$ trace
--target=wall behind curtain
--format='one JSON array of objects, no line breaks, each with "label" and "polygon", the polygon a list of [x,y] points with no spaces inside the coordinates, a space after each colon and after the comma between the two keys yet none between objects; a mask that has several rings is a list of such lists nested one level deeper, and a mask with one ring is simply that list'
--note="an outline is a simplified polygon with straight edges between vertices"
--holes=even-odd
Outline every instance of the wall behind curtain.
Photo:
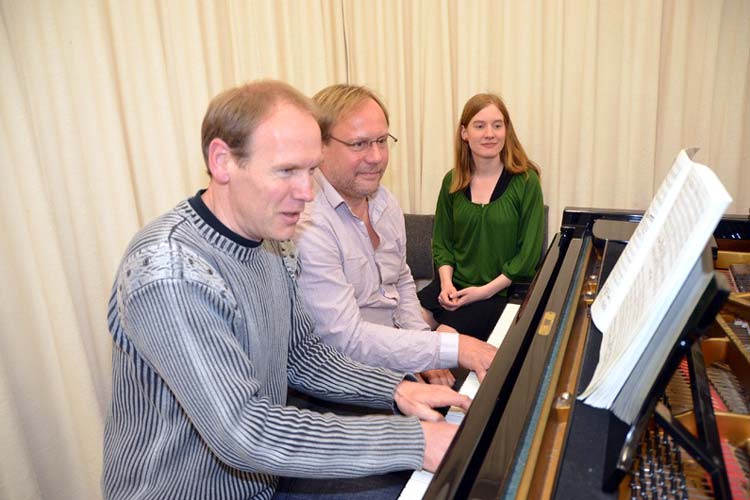
[{"label": "wall behind curtain", "polygon": [[383,96],[391,111],[391,130],[398,138],[384,183],[395,192],[406,212],[432,212],[442,176],[451,167],[454,127],[464,102],[476,92],[493,91],[503,95],[526,152],[542,167],[545,199],[551,208],[553,231],[564,205],[644,209],[677,153],[682,147],[701,146],[697,159],[715,169],[735,200],[729,212],[748,213],[750,198],[750,2],[743,0],[628,1],[366,0],[61,1],[0,1],[0,164],[5,187],[0,203],[0,271],[6,282],[0,290],[0,498],[97,498],[101,462],[101,438],[109,391],[110,344],[105,321],[109,288],[122,252],[136,229],[207,183],[200,151],[200,122],[209,99],[226,87],[257,78],[283,78],[309,95],[335,81],[368,84]]}]

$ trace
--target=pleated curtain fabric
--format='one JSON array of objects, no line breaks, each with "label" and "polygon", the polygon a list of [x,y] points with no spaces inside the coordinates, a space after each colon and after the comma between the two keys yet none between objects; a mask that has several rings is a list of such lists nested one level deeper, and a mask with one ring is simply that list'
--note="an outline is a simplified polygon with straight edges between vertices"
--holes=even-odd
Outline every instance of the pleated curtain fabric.
[{"label": "pleated curtain fabric", "polygon": [[367,84],[382,96],[391,114],[391,132],[398,138],[383,183],[395,193],[406,213],[433,213],[442,176],[452,167],[455,127],[464,102],[476,92],[494,92],[503,96],[524,149],[542,167],[542,183],[553,235],[564,206],[644,209],[681,147],[701,146],[697,160],[713,167],[735,200],[729,211],[747,214],[750,201],[750,3],[745,0],[529,0],[525,2],[490,0],[211,0],[200,1],[0,0],[0,165],[4,187],[0,203],[0,277],[0,445],[0,498],[98,498],[103,424],[109,399],[111,341],[106,329],[106,306],[112,279],[125,246],[136,230],[207,183],[200,145],[200,123],[209,99],[224,88],[259,78],[282,78],[310,95],[333,82]]}]

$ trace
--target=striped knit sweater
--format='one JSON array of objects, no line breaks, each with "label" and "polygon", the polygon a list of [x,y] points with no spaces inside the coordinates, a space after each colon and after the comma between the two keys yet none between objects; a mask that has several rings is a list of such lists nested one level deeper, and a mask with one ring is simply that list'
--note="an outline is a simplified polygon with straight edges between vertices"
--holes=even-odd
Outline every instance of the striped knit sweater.
[{"label": "striped knit sweater", "polygon": [[279,476],[312,477],[352,477],[421,467],[424,441],[418,419],[397,416],[340,417],[285,406],[288,385],[328,400],[390,409],[393,392],[403,376],[389,371],[356,364],[319,340],[297,294],[295,253],[290,244],[266,241],[260,244],[241,238],[220,223],[196,195],[146,226],[130,243],[117,274],[108,311],[109,330],[113,338],[113,393],[104,433],[104,466],[102,484],[105,499],[222,499],[271,498]]}]

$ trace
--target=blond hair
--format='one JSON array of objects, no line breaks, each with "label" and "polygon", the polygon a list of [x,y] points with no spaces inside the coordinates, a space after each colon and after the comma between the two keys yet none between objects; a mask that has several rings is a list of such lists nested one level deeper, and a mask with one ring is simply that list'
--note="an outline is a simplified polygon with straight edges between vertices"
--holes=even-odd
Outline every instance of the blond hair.
[{"label": "blond hair", "polygon": [[317,105],[321,111],[322,117],[320,123],[321,127],[322,139],[326,142],[330,140],[330,131],[339,119],[348,113],[356,109],[368,99],[375,101],[384,113],[387,125],[389,122],[389,114],[382,100],[371,90],[366,87],[346,84],[336,84],[327,87],[321,90],[313,96],[313,100]]}]

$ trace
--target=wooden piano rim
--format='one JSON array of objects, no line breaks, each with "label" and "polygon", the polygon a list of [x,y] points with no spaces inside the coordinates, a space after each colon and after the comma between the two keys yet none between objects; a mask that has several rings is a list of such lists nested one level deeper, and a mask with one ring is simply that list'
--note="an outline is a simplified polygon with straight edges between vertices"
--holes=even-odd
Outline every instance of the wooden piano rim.
[{"label": "wooden piano rim", "polygon": [[[575,314],[569,317],[563,331],[564,337],[561,343],[561,352],[557,359],[553,372],[557,378],[550,383],[554,389],[547,392],[540,421],[545,424],[539,425],[533,438],[531,449],[519,486],[516,498],[520,499],[533,498],[551,498],[565,442],[570,412],[573,405],[582,361],[589,320],[588,305],[581,291],[591,270],[581,274],[573,292],[579,297]],[[589,260],[588,253],[583,259]],[[592,251],[589,245],[588,252]]]},{"label": "wooden piano rim", "polygon": [[[717,257],[715,263],[715,267],[718,269],[727,269],[732,264],[741,264],[750,263],[750,253],[741,249],[735,250],[719,250],[717,253]],[[730,240],[724,240],[723,242],[725,247],[733,242]]]},{"label": "wooden piano rim", "polygon": [[[741,414],[716,411],[715,416],[718,430],[721,437],[727,440],[732,446],[739,447],[747,447],[750,442],[750,415],[743,415]],[[674,417],[694,435],[696,435],[695,416],[694,412],[690,410]]]}]

